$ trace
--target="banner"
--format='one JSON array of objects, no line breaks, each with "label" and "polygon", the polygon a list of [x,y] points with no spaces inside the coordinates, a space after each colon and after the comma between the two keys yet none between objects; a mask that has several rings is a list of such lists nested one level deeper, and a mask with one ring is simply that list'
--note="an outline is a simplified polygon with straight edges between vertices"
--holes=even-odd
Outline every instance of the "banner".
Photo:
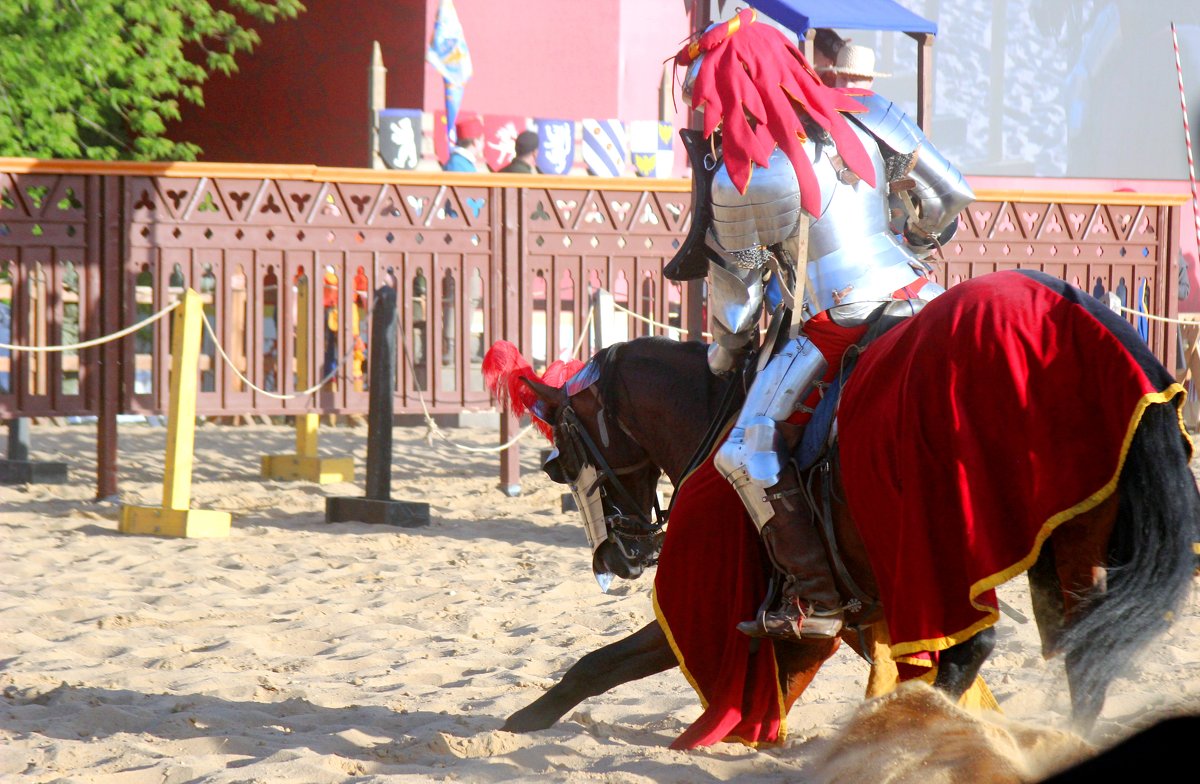
[{"label": "banner", "polygon": [[431,41],[425,57],[443,78],[445,87],[446,130],[450,141],[454,141],[454,128],[465,85],[473,73],[472,63],[459,20],[452,0],[440,0]]},{"label": "banner", "polygon": [[626,171],[627,147],[624,126],[620,120],[583,119],[582,157],[590,173],[597,176],[620,176]]},{"label": "banner", "polygon": [[483,117],[484,132],[483,157],[490,171],[498,171],[515,159],[515,144],[517,136],[527,128],[527,118],[513,115],[489,115]]},{"label": "banner", "polygon": [[553,119],[536,119],[539,142],[536,164],[539,171],[546,174],[567,175],[574,162],[575,146],[574,142],[575,132],[575,123],[569,120]]},{"label": "banner", "polygon": [[384,109],[379,111],[378,121],[379,133],[379,152],[385,166],[390,169],[415,169],[420,161],[422,136],[421,127],[422,112],[418,109]]}]

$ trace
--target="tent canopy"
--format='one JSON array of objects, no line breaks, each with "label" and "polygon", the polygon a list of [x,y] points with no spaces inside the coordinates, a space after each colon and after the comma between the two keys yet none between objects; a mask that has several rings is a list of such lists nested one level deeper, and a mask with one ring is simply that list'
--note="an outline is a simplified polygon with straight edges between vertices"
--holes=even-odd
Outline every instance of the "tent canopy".
[{"label": "tent canopy", "polygon": [[919,16],[892,0],[746,0],[747,4],[765,14],[802,37],[809,28],[828,28],[893,31],[905,33],[924,33],[936,35],[937,31],[936,23]]}]

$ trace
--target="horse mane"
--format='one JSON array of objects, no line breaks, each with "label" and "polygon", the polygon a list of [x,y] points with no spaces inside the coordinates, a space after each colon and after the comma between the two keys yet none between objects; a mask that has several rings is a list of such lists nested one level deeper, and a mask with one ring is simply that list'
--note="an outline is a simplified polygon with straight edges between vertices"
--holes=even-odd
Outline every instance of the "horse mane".
[{"label": "horse mane", "polygon": [[[624,343],[614,344],[596,353],[592,361],[600,364],[598,391],[610,416],[619,416],[621,396],[619,386],[632,380],[620,369],[623,362],[639,360],[652,363],[656,368],[671,368],[676,371],[666,376],[671,399],[690,400],[702,395],[708,415],[714,415],[724,383],[719,377],[709,372],[707,364],[707,345],[697,341],[682,342],[662,336],[646,336]],[[704,387],[696,386],[697,380],[691,372],[679,372],[678,362],[667,363],[668,357],[683,356],[688,363],[695,364],[697,373],[703,373]],[[649,380],[644,374],[637,374],[633,378]]]}]

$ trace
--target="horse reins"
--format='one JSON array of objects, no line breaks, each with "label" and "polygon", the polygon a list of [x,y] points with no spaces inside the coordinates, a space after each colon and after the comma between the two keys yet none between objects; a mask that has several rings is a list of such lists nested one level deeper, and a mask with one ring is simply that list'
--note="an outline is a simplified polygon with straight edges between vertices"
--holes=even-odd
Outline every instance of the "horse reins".
[{"label": "horse reins", "polygon": [[[647,529],[647,534],[629,533],[630,536],[647,538],[656,535],[665,524],[666,518],[658,503],[657,494],[654,495],[653,506],[655,520],[653,521],[641,510],[639,505],[619,477],[635,473],[653,464],[648,455],[633,465],[616,468],[610,466],[570,403],[562,409],[563,424],[582,444],[589,457],[595,464],[605,482],[614,488],[618,497],[613,499],[614,503],[623,502],[632,509],[634,514]],[[602,431],[602,441],[607,432],[601,424],[608,416],[605,412],[602,400],[594,388],[589,387],[601,405],[597,426]],[[646,451],[632,436],[618,417],[614,417],[618,426],[641,450]]]}]

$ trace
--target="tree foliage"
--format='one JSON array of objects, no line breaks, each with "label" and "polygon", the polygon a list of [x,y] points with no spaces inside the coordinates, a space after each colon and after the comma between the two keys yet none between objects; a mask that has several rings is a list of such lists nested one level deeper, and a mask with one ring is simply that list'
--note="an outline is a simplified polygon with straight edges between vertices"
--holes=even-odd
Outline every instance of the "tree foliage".
[{"label": "tree foliage", "polygon": [[229,74],[237,70],[235,54],[251,51],[261,40],[250,24],[293,18],[305,9],[300,0],[0,0],[0,155],[57,158],[163,160],[194,160],[201,149],[195,144],[165,138],[166,123],[180,118],[180,101],[203,105],[202,85],[213,71]]}]

